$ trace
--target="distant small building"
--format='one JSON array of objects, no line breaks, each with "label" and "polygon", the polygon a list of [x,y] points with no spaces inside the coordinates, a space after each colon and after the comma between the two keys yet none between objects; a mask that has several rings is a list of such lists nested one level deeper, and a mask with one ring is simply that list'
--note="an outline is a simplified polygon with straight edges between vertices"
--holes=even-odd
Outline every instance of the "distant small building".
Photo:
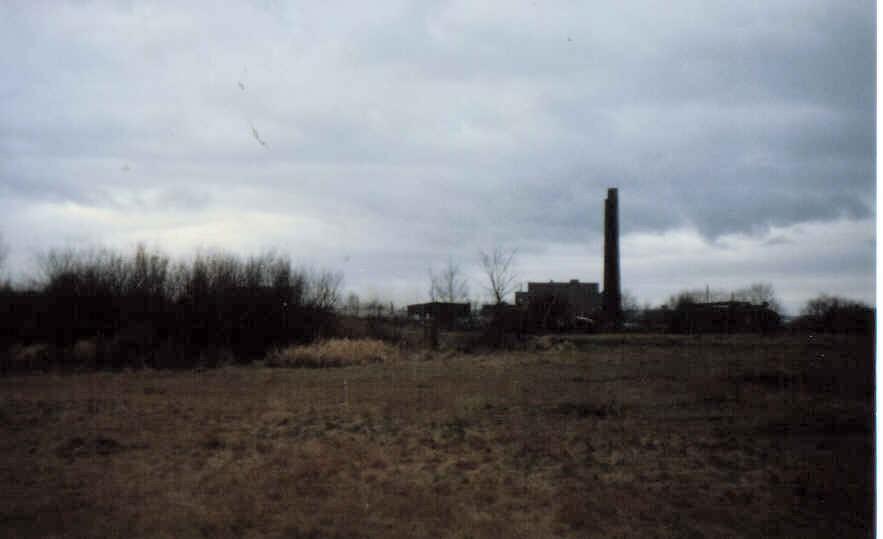
[{"label": "distant small building", "polygon": [[479,317],[483,318],[488,320],[494,317],[495,314],[501,310],[512,308],[513,306],[504,301],[499,304],[483,304],[480,309],[479,313]]},{"label": "distant small building", "polygon": [[436,302],[425,303],[408,305],[407,310],[408,317],[423,320],[437,320],[440,327],[446,329],[453,329],[459,319],[469,318],[471,311],[470,303]]},{"label": "distant small building", "polygon": [[530,326],[541,329],[563,329],[575,327],[580,320],[590,319],[597,316],[601,308],[602,298],[598,283],[581,283],[577,278],[566,282],[529,282],[527,291],[515,293],[515,304],[525,310]]}]

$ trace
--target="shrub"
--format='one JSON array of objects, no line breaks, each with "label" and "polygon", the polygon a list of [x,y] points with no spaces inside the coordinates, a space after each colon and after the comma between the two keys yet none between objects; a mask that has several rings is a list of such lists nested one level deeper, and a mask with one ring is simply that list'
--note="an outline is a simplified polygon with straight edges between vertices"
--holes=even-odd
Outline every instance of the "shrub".
[{"label": "shrub", "polygon": [[76,342],[72,350],[72,355],[75,362],[83,364],[94,365],[97,357],[97,345],[95,339],[82,339]]},{"label": "shrub", "polygon": [[816,332],[843,333],[870,335],[875,332],[875,309],[863,303],[844,298],[822,294],[818,297],[808,301],[799,317],[791,323],[792,329]]},{"label": "shrub", "polygon": [[227,348],[218,348],[214,347],[201,350],[198,355],[197,367],[205,368],[224,367],[233,365],[237,362],[237,358],[231,349]]},{"label": "shrub", "polygon": [[49,368],[50,360],[50,347],[45,344],[35,344],[27,346],[14,345],[9,352],[12,360],[12,369],[15,371],[29,371],[41,369],[45,370]]},{"label": "shrub", "polygon": [[312,368],[341,367],[380,362],[389,362],[397,360],[399,356],[398,349],[379,340],[373,339],[345,339],[332,339],[304,346],[292,346],[272,351],[266,358],[266,365],[272,367],[295,367]]},{"label": "shrub", "polygon": [[[41,276],[26,289],[11,289],[0,283],[0,347],[6,347],[17,341],[27,343],[46,342],[55,350],[64,350],[64,357],[76,359],[80,352],[97,367],[118,367],[160,363],[165,367],[190,367],[198,360],[199,352],[227,348],[238,358],[262,357],[271,347],[310,342],[332,334],[342,275],[331,271],[316,271],[293,267],[288,258],[272,253],[244,258],[222,252],[197,253],[193,259],[175,263],[165,254],[139,246],[131,256],[108,250],[53,250],[41,258]],[[95,353],[83,348],[77,350],[78,342],[98,337]]]}]

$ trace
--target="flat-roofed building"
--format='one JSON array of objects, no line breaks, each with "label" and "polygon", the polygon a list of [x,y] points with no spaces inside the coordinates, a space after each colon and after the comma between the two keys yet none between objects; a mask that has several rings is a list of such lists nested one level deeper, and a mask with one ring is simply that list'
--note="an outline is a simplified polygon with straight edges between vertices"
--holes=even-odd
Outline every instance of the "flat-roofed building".
[{"label": "flat-roofed building", "polygon": [[599,283],[582,283],[577,278],[567,282],[528,282],[527,291],[516,292],[515,297],[516,305],[526,310],[532,326],[549,329],[560,329],[574,326],[578,318],[591,318],[596,316],[602,307],[602,295],[599,290]]}]

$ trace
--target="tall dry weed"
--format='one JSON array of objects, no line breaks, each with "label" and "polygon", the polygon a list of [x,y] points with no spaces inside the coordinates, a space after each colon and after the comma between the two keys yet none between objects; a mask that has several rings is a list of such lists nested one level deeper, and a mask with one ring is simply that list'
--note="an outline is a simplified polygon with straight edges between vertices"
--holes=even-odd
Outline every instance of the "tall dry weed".
[{"label": "tall dry weed", "polygon": [[292,346],[270,352],[266,359],[266,365],[271,367],[316,368],[341,367],[374,363],[387,363],[397,360],[400,354],[398,349],[382,341],[374,339],[332,339],[304,346]]}]

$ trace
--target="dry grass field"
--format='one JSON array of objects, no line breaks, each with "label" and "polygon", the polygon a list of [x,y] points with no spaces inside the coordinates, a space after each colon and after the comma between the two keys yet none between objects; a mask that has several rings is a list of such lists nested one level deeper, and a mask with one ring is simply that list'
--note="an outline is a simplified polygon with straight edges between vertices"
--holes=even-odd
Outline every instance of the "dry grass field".
[{"label": "dry grass field", "polygon": [[601,335],[558,342],[552,338],[539,339],[529,351],[462,355],[451,352],[404,352],[400,358],[334,368],[272,368],[262,365],[193,371],[136,371],[12,376],[0,379],[0,532],[3,537],[525,537],[866,537],[871,534],[873,493],[873,348],[871,340],[842,337],[691,337]]}]

